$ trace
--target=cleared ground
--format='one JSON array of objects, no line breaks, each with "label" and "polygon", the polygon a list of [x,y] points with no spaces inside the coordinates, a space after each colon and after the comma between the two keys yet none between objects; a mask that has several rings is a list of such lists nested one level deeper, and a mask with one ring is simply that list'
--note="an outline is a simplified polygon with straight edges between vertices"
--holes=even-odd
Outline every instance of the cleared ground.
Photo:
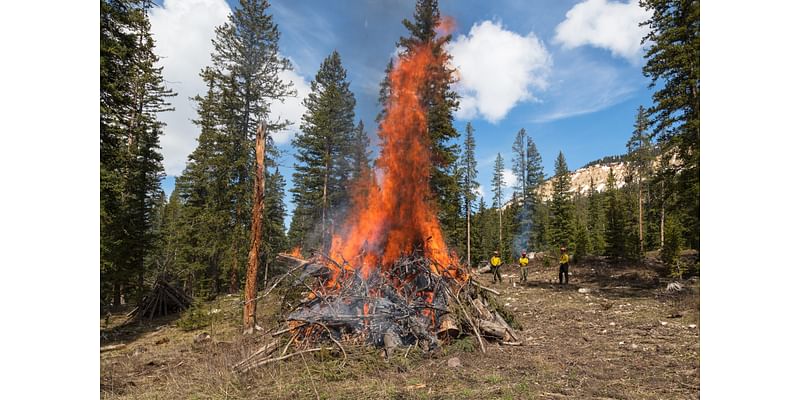
[{"label": "cleared ground", "polygon": [[[178,328],[174,319],[163,319],[144,324],[122,326],[123,314],[101,321],[101,346],[124,343],[124,348],[100,353],[101,369],[100,391],[104,399],[238,399],[263,398],[292,399],[306,398],[431,399],[548,399],[571,398],[622,399],[699,399],[700,361],[700,285],[698,277],[683,281],[683,291],[666,292],[668,280],[659,276],[657,263],[634,265],[611,265],[602,260],[592,260],[571,267],[570,286],[557,285],[557,268],[532,268],[529,285],[519,285],[514,268],[505,267],[503,284],[486,284],[501,291],[501,298],[523,325],[524,346],[488,345],[486,354],[481,353],[474,338],[458,339],[435,354],[422,354],[419,350],[399,351],[388,360],[372,348],[349,348],[347,361],[324,354],[310,355],[268,365],[243,375],[232,374],[230,367],[268,340],[262,336],[243,338],[239,333],[241,310],[238,296],[221,297],[204,305],[204,310],[214,311],[212,325],[188,333]],[[259,305],[263,320],[274,313],[276,306],[271,298],[272,307]],[[207,331],[213,339],[196,344],[194,337]],[[461,367],[448,367],[448,359],[458,357]],[[490,275],[485,273],[479,279],[490,283]]]}]

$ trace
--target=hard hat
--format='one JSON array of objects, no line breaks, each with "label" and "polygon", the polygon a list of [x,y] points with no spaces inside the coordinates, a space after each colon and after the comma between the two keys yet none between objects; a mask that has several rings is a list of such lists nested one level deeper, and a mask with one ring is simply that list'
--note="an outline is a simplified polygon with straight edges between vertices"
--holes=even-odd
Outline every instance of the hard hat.
[{"label": "hard hat", "polygon": [[493,254],[499,254],[499,251],[494,251]]},{"label": "hard hat", "polygon": [[522,253],[522,255],[526,255],[526,251],[523,250]]},{"label": "hard hat", "polygon": [[560,251],[561,250],[562,251],[566,251],[566,248],[565,247],[561,247]]}]

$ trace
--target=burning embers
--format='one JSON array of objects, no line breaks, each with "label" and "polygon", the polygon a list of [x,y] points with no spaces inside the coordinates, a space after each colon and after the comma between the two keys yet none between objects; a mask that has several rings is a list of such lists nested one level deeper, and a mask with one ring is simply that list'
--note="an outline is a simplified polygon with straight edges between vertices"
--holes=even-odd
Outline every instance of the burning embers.
[{"label": "burning embers", "polygon": [[[366,273],[362,271],[363,267],[351,268],[348,263],[339,264],[332,260],[319,257],[304,268],[305,274],[298,279],[312,280],[312,284],[306,284],[309,292],[307,300],[287,316],[287,320],[296,326],[297,340],[327,336],[336,340],[349,339],[361,341],[381,347],[387,346],[418,344],[425,349],[433,349],[439,344],[435,334],[444,315],[448,314],[448,294],[459,277],[436,275],[430,261],[419,250],[407,256],[402,256],[387,269],[368,268]],[[462,282],[467,283],[462,275]]]}]

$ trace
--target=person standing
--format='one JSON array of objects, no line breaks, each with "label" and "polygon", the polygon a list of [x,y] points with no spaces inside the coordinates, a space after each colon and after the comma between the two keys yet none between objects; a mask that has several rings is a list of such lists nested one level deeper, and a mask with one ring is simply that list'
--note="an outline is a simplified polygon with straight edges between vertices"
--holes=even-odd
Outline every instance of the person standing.
[{"label": "person standing", "polygon": [[526,251],[522,251],[521,258],[520,256],[519,262],[521,278],[521,282],[527,282],[527,276],[529,260],[526,254]]},{"label": "person standing", "polygon": [[498,251],[494,251],[493,255],[490,260],[491,268],[493,275],[493,283],[499,282],[502,283],[502,278],[499,271],[502,263],[500,256]]},{"label": "person standing", "polygon": [[561,247],[561,256],[559,262],[559,283],[568,285],[569,275],[568,271],[569,265],[569,258],[566,247]]}]

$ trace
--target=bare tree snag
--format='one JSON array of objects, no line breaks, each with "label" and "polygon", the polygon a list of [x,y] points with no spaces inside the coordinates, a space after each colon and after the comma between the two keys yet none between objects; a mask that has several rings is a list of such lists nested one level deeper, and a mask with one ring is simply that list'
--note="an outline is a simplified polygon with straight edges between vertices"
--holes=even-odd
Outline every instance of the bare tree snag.
[{"label": "bare tree snag", "polygon": [[256,154],[256,169],[254,181],[253,206],[251,224],[251,229],[250,246],[246,276],[245,291],[245,300],[243,317],[244,333],[248,334],[253,332],[256,326],[256,306],[258,259],[258,249],[259,251],[262,232],[262,220],[264,204],[264,169],[265,135],[266,124],[262,120],[257,129],[255,150]]}]

